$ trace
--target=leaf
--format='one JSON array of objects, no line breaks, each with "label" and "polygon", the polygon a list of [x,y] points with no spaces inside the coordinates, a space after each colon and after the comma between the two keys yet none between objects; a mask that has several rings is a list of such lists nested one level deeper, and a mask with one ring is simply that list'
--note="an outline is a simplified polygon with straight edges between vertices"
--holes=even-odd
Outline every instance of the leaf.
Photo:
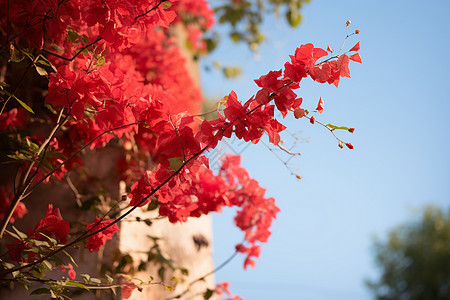
[{"label": "leaf", "polygon": [[108,284],[112,284],[114,280],[112,277],[107,274],[105,274],[106,281]]},{"label": "leaf", "polygon": [[96,66],[103,66],[105,63],[105,58],[106,57],[102,56],[96,61]]},{"label": "leaf", "polygon": [[[48,236],[41,232],[38,233],[40,234],[46,238],[54,245],[56,245],[58,242],[54,239]],[[65,252],[64,250],[61,251]]]},{"label": "leaf", "polygon": [[50,294],[50,292],[51,294],[50,289],[46,288],[39,288],[35,290],[30,293],[30,295],[46,294]]},{"label": "leaf", "polygon": [[95,284],[100,284],[102,283],[100,279],[92,277],[91,277],[89,282]]},{"label": "leaf", "polygon": [[335,125],[328,123],[330,124],[324,125],[327,127],[333,130],[349,130],[349,128],[344,126],[339,126]]},{"label": "leaf", "polygon": [[60,265],[64,265],[64,261],[59,257],[56,255],[54,255],[49,258],[54,262],[55,262],[55,265],[60,266]]},{"label": "leaf", "polygon": [[175,288],[169,285],[165,285],[166,290],[171,291],[175,290],[173,289]]},{"label": "leaf", "polygon": [[45,266],[46,267],[50,270],[54,269],[53,268],[52,265],[48,260],[44,260],[43,263]]},{"label": "leaf", "polygon": [[58,113],[57,111],[53,109],[53,107],[49,104],[48,103],[43,105],[54,114],[57,115]]},{"label": "leaf", "polygon": [[37,71],[39,75],[43,76],[47,76],[48,74],[46,70],[38,66],[35,66],[36,70]]},{"label": "leaf", "polygon": [[89,291],[91,290],[84,285],[78,282],[69,281],[64,284],[67,286],[71,286],[80,288],[84,289],[88,291]]},{"label": "leaf", "polygon": [[62,251],[71,261],[77,268],[78,266],[74,259],[73,258],[67,251],[63,250]]},{"label": "leaf", "polygon": [[26,239],[28,236],[24,233],[20,231],[14,226],[12,226],[13,230],[15,231],[17,235],[19,235],[21,239]]},{"label": "leaf", "polygon": [[54,45],[53,43],[52,48],[57,51],[61,51],[63,49],[61,47],[55,44]]},{"label": "leaf", "polygon": [[227,102],[228,98],[228,95],[225,96],[219,101],[217,105],[217,109],[218,109]]},{"label": "leaf", "polygon": [[13,44],[10,44],[10,51],[11,55],[9,61],[12,62],[18,63],[22,61],[25,57],[22,52],[15,48]]},{"label": "leaf", "polygon": [[84,279],[85,283],[89,283],[90,281],[91,276],[88,274],[80,274],[80,276]]},{"label": "leaf", "polygon": [[12,97],[15,98],[16,101],[25,109],[31,113],[35,114],[33,110],[25,103],[19,99],[15,96]]},{"label": "leaf", "polygon": [[29,241],[33,243],[34,243],[35,246],[40,247],[50,247],[49,243],[46,241],[34,240]]},{"label": "leaf", "polygon": [[295,10],[293,14],[291,10],[289,10],[286,14],[286,18],[291,27],[295,28],[296,27],[299,25],[302,19],[300,14],[296,11]]},{"label": "leaf", "polygon": [[182,167],[183,163],[183,158],[179,157],[173,157],[168,159],[170,163],[170,168],[175,171],[179,170]]},{"label": "leaf", "polygon": [[203,295],[204,299],[207,300],[211,298],[214,292],[213,290],[209,289],[207,289]]},{"label": "leaf", "polygon": [[173,4],[169,1],[166,1],[161,4],[161,5],[163,9],[167,9],[171,7],[172,5]]},{"label": "leaf", "polygon": [[184,276],[188,276],[189,274],[189,270],[185,268],[181,268],[180,270],[181,272]]},{"label": "leaf", "polygon": [[4,89],[1,93],[5,94],[10,97],[14,98],[21,106],[31,113],[35,114],[34,113],[34,111],[25,103],[19,99],[13,94],[5,90]]},{"label": "leaf", "polygon": [[[16,239],[21,240],[23,240],[18,235],[8,230],[5,230],[5,232],[6,232],[10,235]],[[7,156],[10,157],[10,155]],[[13,158],[12,156],[11,158]]]}]

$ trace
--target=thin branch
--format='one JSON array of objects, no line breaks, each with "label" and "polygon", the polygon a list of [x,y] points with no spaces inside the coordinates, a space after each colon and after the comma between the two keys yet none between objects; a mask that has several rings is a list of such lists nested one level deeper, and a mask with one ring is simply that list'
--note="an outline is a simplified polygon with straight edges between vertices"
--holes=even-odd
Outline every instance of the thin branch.
[{"label": "thin branch", "polygon": [[155,10],[164,2],[165,2],[165,0],[161,0],[158,4],[144,13],[139,15],[135,17],[135,21],[140,18]]},{"label": "thin branch", "polygon": [[32,181],[33,178],[38,174],[39,168],[45,156],[46,151],[49,146],[50,142],[53,138],[55,134],[59,129],[67,120],[69,114],[67,114],[61,122],[61,118],[64,108],[62,108],[59,115],[57,123],[45,141],[41,145],[35,154],[35,157],[39,157],[43,151],[44,155],[40,160],[38,166],[33,174],[29,178],[29,175],[35,163],[35,161],[30,162],[18,187],[18,190],[14,198],[8,208],[3,219],[0,224],[0,239],[2,238],[8,224],[12,216],[20,201],[24,199],[23,195],[25,194]]},{"label": "thin branch", "polygon": [[[194,280],[189,283],[189,287],[198,282],[201,281],[205,280],[205,278],[213,274],[221,269],[225,266],[236,257],[239,252],[237,248],[230,257],[223,262],[218,266],[212,270],[200,277]],[[175,296],[168,298],[165,299],[167,300],[178,299],[182,297],[184,295],[189,292],[190,288],[188,288],[176,296]]]},{"label": "thin branch", "polygon": [[67,58],[58,54],[54,53],[44,49],[40,50],[44,53],[57,57],[66,61],[72,61],[78,56],[86,49],[95,44],[101,40],[103,40],[104,39],[100,36],[98,36],[96,40],[92,42],[77,50],[76,54],[71,58]]}]

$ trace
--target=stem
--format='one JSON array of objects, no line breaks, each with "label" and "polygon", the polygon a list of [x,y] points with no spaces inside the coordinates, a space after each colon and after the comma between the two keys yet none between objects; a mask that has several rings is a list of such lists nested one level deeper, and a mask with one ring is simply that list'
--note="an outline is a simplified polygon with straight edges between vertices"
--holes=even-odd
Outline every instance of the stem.
[{"label": "stem", "polygon": [[62,108],[59,115],[57,124],[52,130],[50,134],[47,138],[41,145],[38,150],[35,154],[35,157],[39,157],[44,150],[44,155],[39,162],[38,166],[35,172],[30,178],[29,175],[36,161],[30,162],[23,176],[17,192],[12,202],[9,206],[5,214],[5,216],[0,224],[0,239],[2,238],[8,224],[12,216],[20,201],[25,198],[23,196],[26,192],[31,183],[33,178],[37,175],[38,171],[43,159],[45,159],[45,154],[48,147],[55,134],[60,127],[65,123],[69,115],[68,113],[61,122],[61,118],[64,108]]},{"label": "stem", "polygon": [[[225,266],[236,257],[239,252],[238,250],[235,250],[232,255],[218,266],[204,275],[194,280],[189,283],[189,286],[191,286],[196,283],[200,281],[202,281],[207,277],[213,274],[221,269]],[[168,298],[165,299],[167,300],[178,299],[180,298],[188,292],[189,292],[190,288],[188,288],[176,296],[175,296]]]},{"label": "stem", "polygon": [[139,15],[135,17],[135,21],[151,12],[151,11],[156,10],[164,1],[165,3],[165,0],[161,0],[158,4],[144,13]]},{"label": "stem", "polygon": [[[20,79],[16,87],[11,94],[5,101],[0,111],[0,115],[2,114],[7,104],[12,97],[18,90],[25,78],[30,69],[34,66],[38,59],[40,54],[38,51],[38,53],[32,62],[27,68]],[[6,65],[5,66],[6,68]]]}]

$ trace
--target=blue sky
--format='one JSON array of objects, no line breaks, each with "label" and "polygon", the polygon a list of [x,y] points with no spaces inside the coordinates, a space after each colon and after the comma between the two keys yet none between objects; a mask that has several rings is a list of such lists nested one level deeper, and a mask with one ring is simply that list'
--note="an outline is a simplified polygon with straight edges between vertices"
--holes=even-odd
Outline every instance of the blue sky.
[{"label": "blue sky", "polygon": [[[356,300],[373,299],[364,285],[365,278],[376,278],[378,273],[373,260],[372,244],[374,235],[384,239],[389,229],[419,215],[421,208],[428,203],[447,208],[450,202],[449,117],[449,62],[445,56],[450,47],[450,1],[335,1],[313,0],[302,9],[303,21],[299,28],[290,30],[283,19],[267,18],[263,28],[269,39],[255,56],[245,45],[237,45],[224,41],[205,63],[217,60],[224,64],[239,64],[244,72],[237,80],[226,80],[217,72],[204,73],[202,83],[205,94],[218,100],[234,89],[243,102],[258,90],[253,80],[271,70],[279,70],[298,46],[310,42],[319,47],[339,48],[345,36],[345,21],[351,20],[351,29],[361,29],[360,35],[350,38],[346,50],[360,40],[363,64],[352,63],[350,67],[352,79],[344,78],[338,88],[305,80],[297,92],[304,100],[304,108],[314,109],[320,96],[325,100],[325,111],[316,118],[322,122],[356,127],[354,134],[343,132],[339,136],[355,145],[355,150],[339,149],[331,134],[321,127],[311,125],[307,121],[287,118],[284,122],[292,133],[298,133],[304,139],[295,148],[303,154],[292,165],[304,179],[298,181],[264,145],[248,148],[243,153],[243,164],[267,191],[267,195],[275,197],[281,210],[275,223],[268,243],[263,245],[261,257],[253,270],[243,271],[243,257],[239,257],[216,274],[216,282],[229,281],[231,290],[248,300],[259,299],[338,299]],[[233,225],[233,210],[214,216],[214,257],[217,265],[232,254],[235,244],[241,241],[242,235]]]}]

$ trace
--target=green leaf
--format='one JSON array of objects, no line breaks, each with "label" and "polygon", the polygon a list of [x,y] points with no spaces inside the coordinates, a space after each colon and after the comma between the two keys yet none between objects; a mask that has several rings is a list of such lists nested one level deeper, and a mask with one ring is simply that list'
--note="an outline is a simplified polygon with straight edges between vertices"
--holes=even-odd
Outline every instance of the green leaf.
[{"label": "green leaf", "polygon": [[59,257],[56,255],[54,255],[49,258],[54,262],[55,262],[55,265],[60,266],[60,265],[64,265],[64,261]]},{"label": "green leaf", "polygon": [[85,34],[84,34],[80,37],[81,39],[84,44],[88,44],[89,43],[89,39],[87,35]]},{"label": "green leaf", "polygon": [[38,72],[38,74],[42,76],[46,76],[48,75],[47,71],[43,68],[40,67],[36,65],[35,67],[37,72]]},{"label": "green leaf", "polygon": [[100,284],[102,283],[100,279],[91,277],[89,282],[95,284]]},{"label": "green leaf", "polygon": [[183,158],[181,157],[173,157],[168,159],[170,163],[170,168],[175,171],[179,170],[182,167],[183,163]]},{"label": "green leaf", "polygon": [[[51,244],[55,245],[59,243],[54,239],[48,236],[41,232],[38,233],[40,234],[49,240]],[[61,251],[65,252],[64,250]]]},{"label": "green leaf", "polygon": [[11,56],[9,60],[11,62],[18,63],[22,61],[25,57],[21,51],[20,51],[11,44],[10,47]]},{"label": "green leaf", "polygon": [[181,273],[185,276],[188,276],[189,274],[189,270],[185,268],[180,268]]},{"label": "green leaf", "polygon": [[66,251],[65,250],[61,250],[71,261],[77,268],[78,266],[77,264],[71,255]]},{"label": "green leaf", "polygon": [[52,48],[57,51],[61,51],[63,49],[61,47],[55,44],[54,45],[53,43]]},{"label": "green leaf", "polygon": [[47,267],[50,271],[51,270],[53,269],[52,265],[48,260],[44,260],[43,262],[43,266],[44,264],[46,268]]},{"label": "green leaf", "polygon": [[28,237],[25,233],[23,233],[20,231],[14,226],[12,226],[13,230],[17,233],[16,234],[20,236],[20,238],[24,240],[25,239]]},{"label": "green leaf", "polygon": [[203,295],[204,299],[207,300],[211,298],[214,292],[213,290],[209,289],[207,289]]},{"label": "green leaf", "polygon": [[50,292],[51,294],[50,289],[46,288],[39,288],[35,290],[30,293],[30,295],[46,294],[50,294]]},{"label": "green leaf", "polygon": [[19,99],[13,94],[5,90],[3,90],[2,93],[8,95],[8,96],[13,98],[25,109],[31,113],[35,114],[34,113],[34,111],[24,102]]},{"label": "green leaf", "polygon": [[96,61],[96,66],[103,66],[105,63],[105,58],[106,57],[102,56]]},{"label": "green leaf", "polygon": [[84,285],[80,283],[71,281],[69,281],[64,284],[67,286],[71,286],[80,288],[84,289],[88,291],[90,291],[89,288],[88,288]]},{"label": "green leaf", "polygon": [[338,126],[328,123],[330,124],[324,125],[327,127],[333,130],[349,130],[349,128],[344,126]]},{"label": "green leaf", "polygon": [[47,241],[31,240],[30,242],[34,243],[34,245],[36,245],[38,247],[50,247],[50,245]]},{"label": "green leaf", "polygon": [[80,274],[80,275],[84,280],[86,284],[90,282],[90,280],[91,276],[88,274]]},{"label": "green leaf", "polygon": [[69,30],[68,33],[67,37],[69,40],[69,42],[74,43],[79,43],[80,41],[80,36],[75,31],[71,30]]},{"label": "green leaf", "polygon": [[106,281],[108,284],[112,284],[114,280],[112,277],[107,274],[105,274]]},{"label": "green leaf", "polygon": [[286,18],[291,27],[297,27],[300,23],[302,19],[300,14],[297,12],[292,13],[292,12],[290,9],[286,14]]},{"label": "green leaf", "polygon": [[[5,230],[5,232],[6,232],[10,235],[16,239],[21,240],[23,240],[18,235],[8,230]],[[10,155],[7,156],[10,157]]]},{"label": "green leaf", "polygon": [[161,6],[165,9],[167,9],[171,7],[172,5],[173,4],[169,1],[166,1],[162,3]]},{"label": "green leaf", "polygon": [[58,113],[57,111],[53,109],[53,107],[49,104],[45,104],[44,106],[54,114],[57,115]]},{"label": "green leaf", "polygon": [[22,160],[27,161],[34,162],[35,160],[25,156],[21,155],[13,154],[9,154],[11,155],[7,155],[7,157],[17,160]]},{"label": "green leaf", "polygon": [[141,262],[138,267],[138,271],[146,271],[147,267],[147,263],[145,262]]}]

